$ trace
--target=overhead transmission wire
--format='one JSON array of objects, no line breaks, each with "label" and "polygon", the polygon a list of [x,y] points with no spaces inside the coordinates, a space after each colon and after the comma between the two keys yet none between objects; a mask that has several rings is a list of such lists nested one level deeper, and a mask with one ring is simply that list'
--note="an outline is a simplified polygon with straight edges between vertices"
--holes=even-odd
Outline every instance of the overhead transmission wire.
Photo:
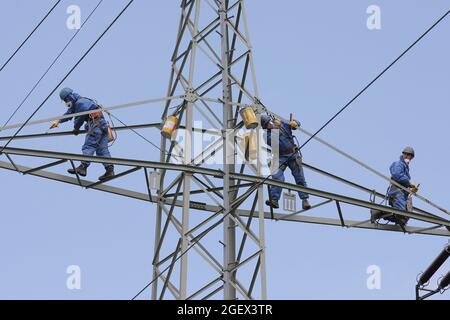
[{"label": "overhead transmission wire", "polygon": [[307,144],[315,137],[333,121],[353,103],[357,99],[370,87],[380,78],[393,66],[407,53],[441,22],[447,17],[450,12],[450,9],[429,28],[416,40],[405,50],[391,63],[379,74],[371,81],[354,97],[345,105],[332,117],[310,137],[300,146],[300,150]]},{"label": "overhead transmission wire", "polygon": [[[113,25],[134,1],[135,0],[131,0],[124,8],[108,27],[94,43],[57,86],[44,101],[23,124],[2,148],[1,153],[18,134],[31,119],[41,108],[50,97],[67,78],[101,39]],[[100,0],[96,6],[73,36],[53,61],[44,73],[8,119],[3,126],[3,129],[11,120],[39,84],[48,73],[80,31],[104,0]],[[0,73],[31,37],[35,32],[62,0],[58,0],[50,10],[22,43],[4,64],[0,69]],[[160,150],[160,148],[135,130],[131,128],[134,133],[153,146]],[[115,116],[111,114],[111,116],[124,125],[124,126],[130,128],[125,123]]]},{"label": "overhead transmission wire", "polygon": [[4,69],[15,56],[21,49],[32,36],[39,28],[48,17],[54,10],[62,0],[58,0],[53,6],[42,19],[37,25],[26,38],[13,53],[6,61],[2,66],[0,69],[0,73]]},{"label": "overhead transmission wire", "polygon": [[[14,116],[19,110],[23,105],[24,103],[51,69],[67,48],[75,38],[84,25],[88,22],[90,18],[101,4],[104,0],[100,0],[96,6],[86,19],[81,26],[72,37],[62,50],[53,61],[41,77],[33,87],[17,108],[8,119],[0,130],[0,131],[4,130]],[[120,122],[125,127],[130,130],[145,141],[150,144],[154,147],[161,151],[160,147],[159,147],[137,131],[135,129],[131,128],[116,116],[110,113],[107,113],[113,118]],[[170,154],[166,151],[162,151],[167,155]],[[179,157],[172,154],[171,156]]]},{"label": "overhead transmission wire", "polygon": [[100,0],[96,6],[87,17],[86,19],[80,27],[71,38],[59,53],[43,74],[28,93],[15,110],[8,119],[3,125],[3,128],[0,129],[0,131],[4,129],[9,123],[13,117],[14,117],[37,87],[62,55],[68,47],[76,37],[83,27],[89,20],[93,14],[94,14],[98,7],[102,4],[103,0]]},{"label": "overhead transmission wire", "polygon": [[104,31],[91,46],[76,63],[55,87],[50,93],[25,122],[21,126],[2,148],[0,151],[1,154],[3,151],[9,144],[20,132],[25,126],[43,106],[50,98],[55,92],[58,88],[71,74],[85,58],[105,35],[117,21],[130,6],[135,0],[130,0],[127,4],[121,11],[114,19]]},{"label": "overhead transmission wire", "polygon": [[[0,131],[18,128],[25,124],[25,126],[29,126],[38,124],[47,123],[52,121],[66,119],[70,119],[77,116],[88,115],[97,112],[96,110],[90,110],[88,111],[79,112],[72,114],[46,118],[41,119],[32,121],[30,121],[27,123],[24,122],[18,123],[1,128],[0,127]],[[177,96],[162,97],[151,99],[132,102],[127,103],[113,106],[109,107],[103,107],[103,111],[109,111],[127,108],[145,105],[159,102],[163,101],[179,99],[183,98],[182,94]]]}]

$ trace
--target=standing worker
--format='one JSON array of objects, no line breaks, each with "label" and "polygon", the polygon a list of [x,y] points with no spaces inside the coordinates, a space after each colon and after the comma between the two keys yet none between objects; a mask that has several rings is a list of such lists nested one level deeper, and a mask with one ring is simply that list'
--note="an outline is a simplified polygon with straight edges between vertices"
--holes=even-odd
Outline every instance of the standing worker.
[{"label": "standing worker", "polygon": [[[87,131],[85,142],[82,148],[83,155],[92,156],[96,153],[100,157],[112,158],[108,146],[109,141],[108,134],[108,125],[101,111],[101,107],[91,99],[82,97],[69,88],[63,88],[60,93],[61,100],[64,101],[68,109],[64,116],[98,109],[100,111],[93,113],[79,116],[75,116],[73,133],[77,136],[80,132],[81,126],[85,123],[85,128]],[[83,177],[87,176],[87,169],[91,163],[83,161],[80,166],[75,169],[68,169],[69,174],[77,174]],[[106,170],[105,174],[99,177],[99,181],[105,181],[115,176],[113,164],[103,163]],[[52,123],[50,129],[56,128],[62,123],[72,120],[72,118],[57,120]]]},{"label": "standing worker", "polygon": [[[288,123],[282,121],[278,119],[273,119],[267,115],[261,115],[261,124],[262,128],[267,130],[267,144],[271,146],[271,129],[279,129],[279,158],[280,168],[272,175],[273,179],[285,182],[284,172],[288,166],[289,167],[297,185],[307,187],[302,164],[302,157],[298,146],[296,145],[292,131],[297,129],[300,125],[300,122],[296,120],[292,120]],[[275,208],[279,208],[279,201],[281,194],[282,188],[271,185],[270,192],[271,199],[266,201],[266,205]],[[309,195],[303,192],[298,192],[299,196],[302,200],[302,206],[303,210],[307,210],[311,208],[309,201]]]},{"label": "standing worker", "polygon": [[[418,186],[411,182],[410,170],[409,165],[411,161],[415,156],[415,150],[411,147],[407,147],[403,150],[401,158],[390,166],[391,179],[402,186],[409,189],[410,192],[403,190],[392,184],[389,187],[387,195],[389,201],[389,205],[394,208],[400,210],[407,211],[408,207],[408,198],[411,193],[418,193]],[[409,219],[406,217],[401,217],[389,216],[384,219],[398,224],[405,225]]]}]

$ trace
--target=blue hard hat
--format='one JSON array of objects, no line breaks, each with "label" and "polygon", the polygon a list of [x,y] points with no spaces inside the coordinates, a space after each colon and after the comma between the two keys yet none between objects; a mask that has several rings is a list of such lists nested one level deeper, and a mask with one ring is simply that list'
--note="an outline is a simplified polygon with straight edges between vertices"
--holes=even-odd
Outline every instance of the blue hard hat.
[{"label": "blue hard hat", "polygon": [[415,150],[411,147],[407,146],[409,147],[407,147],[403,150],[403,154],[409,154],[413,156],[414,158],[415,156]]},{"label": "blue hard hat", "polygon": [[264,127],[272,120],[270,116],[266,115],[261,115],[261,125]]},{"label": "blue hard hat", "polygon": [[69,88],[65,88],[61,90],[59,95],[60,95],[61,100],[65,101],[68,97],[69,95],[73,93],[73,90]]}]

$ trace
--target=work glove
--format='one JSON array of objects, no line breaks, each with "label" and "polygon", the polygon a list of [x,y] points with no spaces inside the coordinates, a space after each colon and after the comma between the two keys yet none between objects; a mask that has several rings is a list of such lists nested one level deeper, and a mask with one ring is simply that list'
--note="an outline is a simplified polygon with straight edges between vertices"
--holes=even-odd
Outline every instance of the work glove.
[{"label": "work glove", "polygon": [[410,190],[412,193],[416,194],[419,190],[419,188],[420,184],[417,184],[411,183]]},{"label": "work glove", "polygon": [[275,118],[274,121],[274,125],[278,127],[281,126],[281,121],[277,118]]},{"label": "work glove", "polygon": [[299,129],[297,128],[300,126],[300,122],[296,120],[291,120],[289,123],[289,124],[293,130]]},{"label": "work glove", "polygon": [[61,121],[57,120],[53,122],[52,123],[50,127],[50,129],[54,129],[58,127],[60,123],[60,122]]},{"label": "work glove", "polygon": [[80,129],[75,129],[71,132],[76,136],[78,136],[80,133]]}]

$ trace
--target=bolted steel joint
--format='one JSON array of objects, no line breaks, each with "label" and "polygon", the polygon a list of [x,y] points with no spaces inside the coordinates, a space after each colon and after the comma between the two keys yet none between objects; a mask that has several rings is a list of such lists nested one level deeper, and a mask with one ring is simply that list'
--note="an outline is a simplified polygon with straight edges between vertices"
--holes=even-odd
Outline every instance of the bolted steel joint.
[{"label": "bolted steel joint", "polygon": [[188,88],[184,97],[185,100],[190,103],[194,103],[198,98],[198,97],[193,88]]}]

